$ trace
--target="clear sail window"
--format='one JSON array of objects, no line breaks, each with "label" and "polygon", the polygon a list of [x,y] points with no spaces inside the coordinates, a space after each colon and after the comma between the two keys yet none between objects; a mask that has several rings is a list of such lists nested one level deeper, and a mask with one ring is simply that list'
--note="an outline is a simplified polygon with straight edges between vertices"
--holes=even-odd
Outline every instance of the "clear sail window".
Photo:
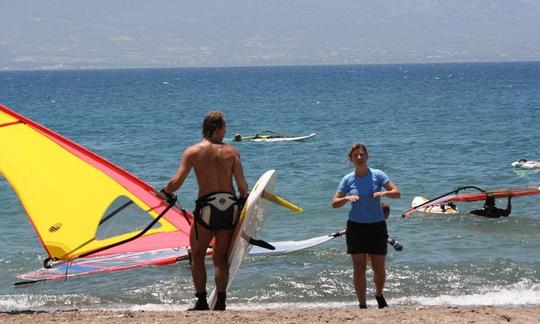
[{"label": "clear sail window", "polygon": [[[153,220],[153,219],[146,211],[142,209],[126,196],[119,196],[108,207],[100,221],[95,238],[98,240],[103,240],[120,235],[136,231],[140,231],[146,228]],[[162,225],[158,222],[152,228],[158,228]]]}]

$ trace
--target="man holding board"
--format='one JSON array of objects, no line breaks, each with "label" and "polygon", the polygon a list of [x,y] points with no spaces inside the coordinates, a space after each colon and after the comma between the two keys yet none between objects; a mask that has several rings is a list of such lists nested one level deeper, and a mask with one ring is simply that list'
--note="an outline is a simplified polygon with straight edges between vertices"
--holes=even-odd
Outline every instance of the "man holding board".
[{"label": "man holding board", "polygon": [[[225,310],[226,290],[228,282],[229,272],[227,257],[232,234],[244,202],[248,195],[248,186],[245,179],[239,154],[236,148],[222,142],[226,132],[226,122],[222,112],[211,112],[205,117],[202,127],[203,139],[199,142],[190,146],[183,152],[179,167],[176,173],[161,191],[167,198],[171,196],[173,192],[179,189],[193,167],[199,190],[194,213],[195,219],[192,225],[190,237],[192,265],[192,274],[197,300],[195,306],[189,310],[208,310],[206,287],[207,275],[204,261],[209,244],[214,237],[213,258],[217,299],[213,310]],[[233,184],[233,177],[240,193],[238,199]]]}]

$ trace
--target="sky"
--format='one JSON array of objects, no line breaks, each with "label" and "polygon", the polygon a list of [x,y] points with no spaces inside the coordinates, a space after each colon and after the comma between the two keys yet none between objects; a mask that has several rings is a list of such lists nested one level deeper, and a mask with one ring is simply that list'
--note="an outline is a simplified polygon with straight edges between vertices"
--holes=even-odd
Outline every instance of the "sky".
[{"label": "sky", "polygon": [[540,61],[540,0],[211,0],[0,0],[0,70],[174,67],[241,66],[357,64],[522,61]]}]

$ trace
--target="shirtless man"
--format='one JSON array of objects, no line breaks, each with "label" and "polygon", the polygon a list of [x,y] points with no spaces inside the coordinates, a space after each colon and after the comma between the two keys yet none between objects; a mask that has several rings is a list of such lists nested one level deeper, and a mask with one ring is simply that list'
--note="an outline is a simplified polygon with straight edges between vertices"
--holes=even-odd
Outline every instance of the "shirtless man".
[{"label": "shirtless man", "polygon": [[[218,292],[216,305],[213,310],[225,310],[226,289],[229,275],[228,270],[227,254],[232,234],[244,202],[248,194],[248,186],[245,179],[239,153],[234,147],[222,143],[226,130],[226,122],[222,112],[210,112],[204,119],[202,127],[203,140],[187,148],[183,153],[178,170],[165,187],[161,191],[166,197],[170,197],[171,193],[179,189],[193,167],[199,190],[194,213],[195,219],[191,227],[190,239],[192,268],[192,276],[198,300],[192,310],[208,310],[206,287],[207,275],[204,261],[207,249],[211,240],[215,237],[215,242],[213,248],[213,258],[216,288]],[[237,199],[233,183],[233,176],[235,180],[240,194]]]}]

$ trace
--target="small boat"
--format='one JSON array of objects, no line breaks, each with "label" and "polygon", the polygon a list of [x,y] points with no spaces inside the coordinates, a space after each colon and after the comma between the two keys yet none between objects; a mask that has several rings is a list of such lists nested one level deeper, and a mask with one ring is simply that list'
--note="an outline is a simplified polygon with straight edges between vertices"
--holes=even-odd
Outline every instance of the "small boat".
[{"label": "small boat", "polygon": [[242,136],[240,134],[236,134],[233,139],[233,141],[238,142],[244,141],[259,142],[271,142],[294,141],[303,141],[314,137],[317,133],[312,133],[307,135],[299,136],[288,135],[267,130],[260,133],[254,135]]}]

